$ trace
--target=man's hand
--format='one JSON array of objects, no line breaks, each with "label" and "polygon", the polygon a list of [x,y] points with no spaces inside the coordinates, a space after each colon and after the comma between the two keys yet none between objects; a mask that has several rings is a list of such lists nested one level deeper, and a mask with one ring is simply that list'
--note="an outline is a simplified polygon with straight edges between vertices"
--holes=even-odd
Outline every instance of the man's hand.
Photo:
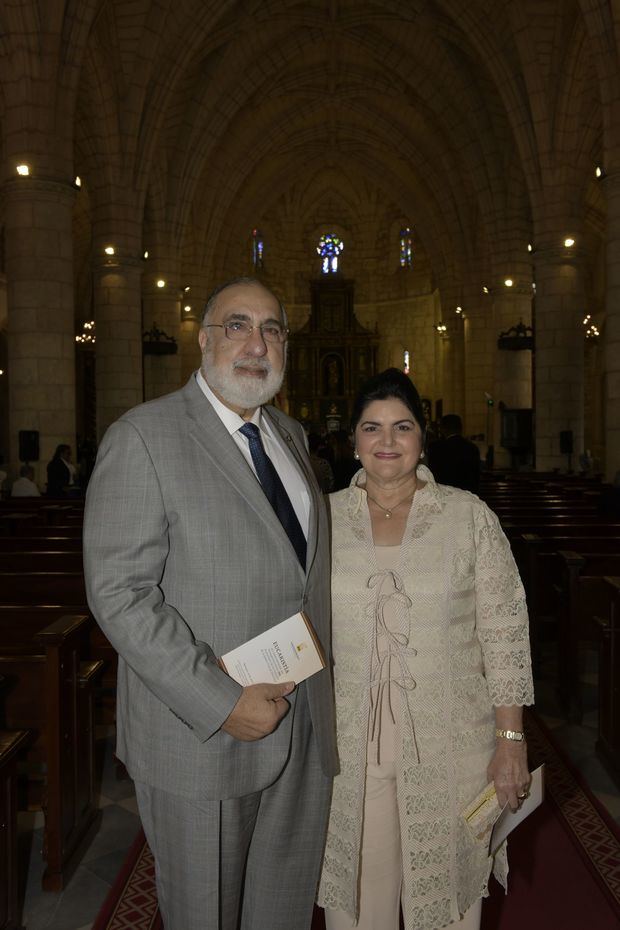
[{"label": "man's hand", "polygon": [[245,687],[235,706],[220,728],[236,739],[247,741],[258,740],[273,732],[291,707],[285,696],[293,691],[295,686],[293,682],[279,684],[261,683]]}]

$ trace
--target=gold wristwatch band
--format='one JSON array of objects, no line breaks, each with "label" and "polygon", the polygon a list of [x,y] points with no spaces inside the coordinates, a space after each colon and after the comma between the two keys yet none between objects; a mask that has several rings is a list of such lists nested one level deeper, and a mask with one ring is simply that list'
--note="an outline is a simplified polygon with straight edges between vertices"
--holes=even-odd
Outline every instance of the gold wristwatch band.
[{"label": "gold wristwatch band", "polygon": [[523,731],[519,731],[504,729],[496,728],[495,733],[496,737],[520,742],[525,740],[525,734]]}]

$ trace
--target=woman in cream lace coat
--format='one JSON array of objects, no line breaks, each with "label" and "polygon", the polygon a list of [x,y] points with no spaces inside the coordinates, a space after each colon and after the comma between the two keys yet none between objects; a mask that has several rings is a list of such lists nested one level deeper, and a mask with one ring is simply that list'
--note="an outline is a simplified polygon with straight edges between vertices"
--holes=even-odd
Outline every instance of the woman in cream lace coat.
[{"label": "woman in cream lace coat", "polygon": [[473,494],[435,483],[429,470],[419,463],[423,447],[423,410],[416,390],[404,373],[392,368],[367,382],[356,402],[353,418],[356,450],[363,467],[347,489],[330,496],[333,540],[333,645],[340,771],[335,784],[318,901],[325,909],[327,930],[397,930],[401,900],[406,930],[438,930],[454,922],[462,930],[476,930],[491,868],[504,882],[507,869],[504,848],[492,859],[464,822],[461,812],[492,779],[500,802],[516,808],[527,793],[530,780],[522,731],[522,706],[533,702],[525,597],[509,547],[494,514]]}]

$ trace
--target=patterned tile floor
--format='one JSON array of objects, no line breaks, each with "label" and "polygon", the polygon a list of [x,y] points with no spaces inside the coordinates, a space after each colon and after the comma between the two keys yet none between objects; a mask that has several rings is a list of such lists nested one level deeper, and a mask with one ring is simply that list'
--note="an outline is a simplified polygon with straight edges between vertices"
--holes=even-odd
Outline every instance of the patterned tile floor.
[{"label": "patterned tile floor", "polygon": [[[129,780],[118,781],[112,759],[113,734],[110,729],[101,728],[98,735],[102,774],[99,801],[102,812],[101,826],[84,855],[65,891],[59,894],[44,893],[40,886],[42,867],[40,852],[42,838],[41,815],[20,814],[20,854],[27,879],[23,907],[23,922],[26,930],[89,930],[139,829],[139,823],[132,784]],[[553,730],[555,739],[582,774],[596,796],[620,825],[620,791],[596,756],[594,746],[597,734],[596,691],[596,654],[588,653],[584,658],[584,704],[585,712],[582,726],[568,725],[560,712],[555,691],[553,650],[549,648],[543,656],[537,676],[537,710],[549,728]]]}]

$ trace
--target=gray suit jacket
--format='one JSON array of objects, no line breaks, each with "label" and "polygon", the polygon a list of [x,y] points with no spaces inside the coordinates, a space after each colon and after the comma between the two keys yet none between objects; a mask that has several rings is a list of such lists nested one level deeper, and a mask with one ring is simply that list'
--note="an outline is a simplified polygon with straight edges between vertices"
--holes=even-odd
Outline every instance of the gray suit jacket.
[{"label": "gray suit jacket", "polygon": [[[337,769],[330,652],[328,539],[325,507],[308,459],[300,425],[273,407],[263,409],[279,432],[306,481],[311,500],[307,569],[304,574],[288,539],[251,469],[192,376],[183,389],[130,410],[109,428],[102,442],[87,494],[84,533],[84,561],[89,604],[100,625],[119,654],[117,707],[118,753],[135,779],[192,799],[238,797],[261,789],[274,781],[287,761],[295,701],[307,695],[324,773],[331,776]],[[219,729],[241,694],[241,687],[218,668],[215,658],[302,608],[309,614],[328,659],[328,668],[303,684],[291,698],[292,708],[274,733],[257,742],[238,741]]]}]

